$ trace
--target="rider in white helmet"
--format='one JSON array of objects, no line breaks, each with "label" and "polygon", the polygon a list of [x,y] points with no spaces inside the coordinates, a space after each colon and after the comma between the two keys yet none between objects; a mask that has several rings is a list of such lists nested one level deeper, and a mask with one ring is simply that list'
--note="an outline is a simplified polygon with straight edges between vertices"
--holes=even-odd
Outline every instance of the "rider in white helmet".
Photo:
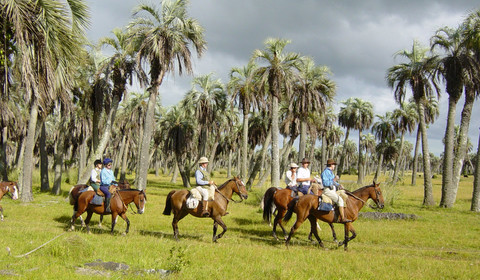
[{"label": "rider in white helmet", "polygon": [[215,193],[215,185],[214,181],[210,180],[210,176],[206,168],[209,162],[209,160],[205,157],[201,157],[198,162],[199,166],[195,173],[196,185],[197,185],[196,189],[199,191],[202,196],[202,216],[209,216],[208,205],[208,198],[211,197],[213,198]]}]

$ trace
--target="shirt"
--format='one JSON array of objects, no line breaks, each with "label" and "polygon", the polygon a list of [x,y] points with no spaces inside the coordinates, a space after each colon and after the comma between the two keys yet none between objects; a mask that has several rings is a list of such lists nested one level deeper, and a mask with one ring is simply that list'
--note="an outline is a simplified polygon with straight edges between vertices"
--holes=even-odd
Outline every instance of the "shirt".
[{"label": "shirt", "polygon": [[[302,179],[310,178],[311,176],[310,170],[308,168],[300,167],[297,171],[297,179],[304,178]],[[304,181],[300,183],[304,186],[310,186],[311,181]]]},{"label": "shirt", "polygon": [[297,184],[296,177],[296,173],[292,173],[291,169],[286,172],[285,178],[285,182],[287,185],[288,186],[296,186]]},{"label": "shirt", "polygon": [[114,181],[115,181],[115,177],[112,170],[111,169],[103,168],[100,173],[100,178],[102,186],[103,185],[111,185],[113,180]]},{"label": "shirt", "polygon": [[204,180],[204,173],[203,175],[202,171],[206,172],[206,169],[201,167],[198,167],[200,168],[196,170],[195,174],[196,184],[200,186],[207,185],[209,185],[209,181]]},{"label": "shirt", "polygon": [[94,168],[93,170],[92,168],[91,175],[90,179],[92,183],[97,183],[98,179],[99,180],[98,176],[99,177],[101,170],[96,168]]},{"label": "shirt", "polygon": [[339,183],[334,181],[335,176],[333,172],[330,168],[327,167],[321,174],[321,178],[324,186],[327,187],[335,186],[339,186]]}]

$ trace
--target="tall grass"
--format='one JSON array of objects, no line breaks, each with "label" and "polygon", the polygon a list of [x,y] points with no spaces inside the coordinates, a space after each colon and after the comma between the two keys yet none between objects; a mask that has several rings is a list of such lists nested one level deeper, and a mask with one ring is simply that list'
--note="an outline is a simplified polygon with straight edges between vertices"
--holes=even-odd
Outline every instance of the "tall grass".
[{"label": "tall grass", "polygon": [[[229,215],[223,217],[229,231],[216,243],[212,243],[212,219],[186,216],[179,224],[180,242],[174,242],[171,225],[172,216],[162,215],[166,195],[170,190],[183,188],[180,183],[173,185],[167,177],[156,177],[150,174],[147,190],[146,212],[142,215],[126,214],[131,221],[130,231],[125,237],[120,234],[125,231],[126,225],[122,219],[118,219],[114,236],[110,235],[110,216],[105,216],[103,229],[97,226],[99,216],[94,215],[91,224],[92,234],[88,235],[77,222],[75,231],[67,232],[72,209],[65,197],[71,185],[63,184],[62,196],[55,196],[35,190],[33,202],[27,204],[4,197],[0,203],[4,208],[5,221],[0,223],[0,278],[25,279],[76,279],[87,277],[76,271],[87,263],[97,261],[125,263],[131,267],[126,271],[109,271],[112,279],[159,279],[161,275],[148,273],[144,271],[164,269],[172,271],[166,278],[179,279],[425,279],[480,279],[480,215],[469,211],[473,178],[462,178],[455,207],[451,209],[442,209],[438,207],[422,207],[423,189],[419,182],[417,186],[401,185],[385,187],[385,199],[391,201],[383,211],[415,214],[419,218],[414,220],[375,220],[359,218],[354,224],[358,237],[350,242],[348,252],[335,248],[328,225],[321,223],[320,237],[325,241],[326,250],[307,240],[309,228],[308,221],[298,230],[288,248],[281,242],[273,240],[270,227],[262,219],[260,200],[266,188],[254,188],[249,194],[249,199],[243,203],[230,203],[228,207]],[[433,179],[435,201],[440,202],[441,177]],[[25,257],[16,257],[31,251],[60,235],[61,236]],[[215,182],[221,182],[227,180],[224,174],[215,174]],[[336,225],[337,236],[343,239],[343,225]],[[355,181],[356,177],[342,176],[345,181]],[[360,187],[350,183],[347,188],[352,190]],[[94,279],[105,279],[102,275],[90,275]],[[366,207],[361,211],[374,211]],[[368,177],[365,181],[369,183],[372,179]],[[288,231],[293,222],[287,224]]]}]

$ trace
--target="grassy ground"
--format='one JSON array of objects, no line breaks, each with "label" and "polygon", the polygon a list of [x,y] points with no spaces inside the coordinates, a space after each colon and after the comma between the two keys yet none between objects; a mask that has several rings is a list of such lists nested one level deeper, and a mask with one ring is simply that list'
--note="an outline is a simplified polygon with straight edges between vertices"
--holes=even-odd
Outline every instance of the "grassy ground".
[{"label": "grassy ground", "polygon": [[[374,220],[361,218],[354,223],[358,235],[356,239],[349,243],[349,252],[335,248],[328,225],[321,223],[320,237],[324,240],[327,249],[323,249],[307,240],[309,228],[308,222],[299,229],[292,240],[292,245],[288,248],[281,242],[273,240],[270,227],[263,221],[259,202],[266,188],[254,188],[249,194],[249,199],[241,204],[230,203],[228,210],[230,214],[223,218],[229,230],[216,244],[212,242],[212,219],[188,216],[179,223],[180,242],[173,241],[171,217],[162,215],[166,195],[170,190],[183,188],[180,184],[171,184],[168,177],[149,177],[146,211],[143,215],[128,214],[131,224],[130,231],[125,237],[121,234],[126,228],[125,222],[119,218],[113,237],[109,232],[111,223],[110,216],[105,216],[103,229],[97,226],[99,215],[93,218],[92,234],[88,235],[78,224],[75,232],[67,231],[72,208],[66,199],[66,190],[61,197],[45,193],[34,192],[34,202],[26,204],[4,197],[0,203],[4,207],[5,221],[0,223],[0,279],[75,279],[87,277],[80,272],[89,263],[97,261],[125,263],[131,268],[125,271],[107,271],[103,274],[87,276],[94,279],[114,278],[129,279],[158,279],[162,277],[159,273],[147,274],[147,270],[162,269],[176,271],[165,278],[180,279],[314,279],[318,278],[345,279],[480,279],[480,214],[469,212],[473,178],[463,178],[458,192],[457,201],[453,209],[441,209],[437,207],[422,207],[423,191],[421,177],[416,186],[408,185],[409,179],[395,188],[384,186],[386,201],[393,201],[383,211],[418,215],[417,220]],[[441,177],[433,179],[436,204],[440,201]],[[18,257],[55,238],[57,238],[36,251],[24,257]],[[343,226],[336,225],[338,238],[343,238]],[[216,182],[223,182],[228,178],[217,174],[214,178]],[[347,182],[356,180],[355,176],[341,176]],[[359,187],[351,183],[346,187],[352,190]],[[64,184],[63,189],[68,190],[71,186]],[[293,219],[287,226],[289,230],[295,219]],[[361,211],[374,211],[366,208]]]}]

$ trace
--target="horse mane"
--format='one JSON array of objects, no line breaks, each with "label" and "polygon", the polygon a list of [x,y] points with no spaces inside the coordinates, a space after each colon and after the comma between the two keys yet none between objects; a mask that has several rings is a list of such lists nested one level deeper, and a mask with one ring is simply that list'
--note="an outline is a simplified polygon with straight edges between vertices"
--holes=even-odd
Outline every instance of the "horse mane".
[{"label": "horse mane", "polygon": [[218,190],[220,190],[224,187],[230,182],[236,179],[235,177],[233,178],[232,178],[223,183],[219,188],[218,186]]}]

